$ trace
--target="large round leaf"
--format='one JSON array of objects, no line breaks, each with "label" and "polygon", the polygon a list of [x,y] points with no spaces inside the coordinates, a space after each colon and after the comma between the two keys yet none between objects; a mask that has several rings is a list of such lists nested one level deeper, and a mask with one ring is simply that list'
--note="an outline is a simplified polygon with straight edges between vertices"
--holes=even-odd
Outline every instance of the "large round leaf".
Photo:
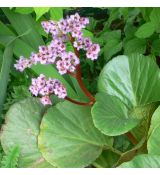
[{"label": "large round leaf", "polygon": [[156,63],[153,59],[152,57],[147,57],[142,55],[136,54],[129,56],[119,56],[110,61],[104,68],[101,73],[98,82],[99,92],[104,92],[117,97],[121,99],[127,106],[136,106],[145,105],[152,102],[159,101],[160,101],[160,91],[159,93],[160,85],[160,72],[158,67]]},{"label": "large round leaf", "polygon": [[60,167],[85,167],[92,163],[97,157],[101,154],[103,146],[112,146],[112,138],[105,136],[98,131],[94,126],[91,117],[90,107],[79,106],[66,101],[67,102],[60,103],[55,106],[50,108],[45,114],[42,121],[40,129],[40,133],[38,142],[39,148],[43,155],[46,159],[48,161],[53,165]]},{"label": "large round leaf", "polygon": [[155,112],[152,117],[151,124],[149,132],[148,140],[147,145],[149,155],[150,154],[155,154],[160,155],[160,106]]},{"label": "large round leaf", "polygon": [[145,155],[139,155],[135,157],[134,158],[134,159],[128,162],[124,163],[118,167],[123,168],[160,168],[160,156],[154,155],[149,155],[145,154],[147,155],[143,154]]},{"label": "large round leaf", "polygon": [[42,117],[44,112],[44,108],[38,101],[38,99],[33,98],[29,98],[22,101],[11,106],[5,117],[6,121],[2,128],[1,139],[1,143],[5,153],[8,153],[11,147],[16,146],[20,147],[19,167],[51,167],[51,165],[43,158],[41,153],[39,152],[37,143],[37,139],[39,132],[39,128],[41,120]]},{"label": "large round leaf", "polygon": [[98,93],[96,97],[96,102],[93,107],[92,110],[92,115],[95,126],[102,132],[105,134],[110,135],[119,135],[125,132],[131,128],[135,127],[141,118],[137,118],[134,112],[132,113],[131,111],[130,116],[129,118],[128,113],[128,109],[124,103],[118,98],[114,96],[109,95],[105,93]]},{"label": "large round leaf", "polygon": [[92,110],[92,114],[95,126],[104,133],[108,135],[119,135],[124,133],[130,130],[136,126],[141,120],[143,118],[151,115],[153,111],[154,106],[152,103],[160,100],[160,71],[153,58],[147,57],[140,55],[133,55],[128,57],[126,56],[119,56],[110,61],[104,68],[101,73],[98,82],[99,92],[103,92],[103,94],[98,95],[97,100]]}]

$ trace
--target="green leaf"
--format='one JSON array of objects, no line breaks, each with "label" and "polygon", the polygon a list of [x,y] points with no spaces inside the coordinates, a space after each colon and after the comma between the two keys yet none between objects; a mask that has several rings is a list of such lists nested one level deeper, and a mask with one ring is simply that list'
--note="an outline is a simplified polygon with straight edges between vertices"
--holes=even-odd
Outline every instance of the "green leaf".
[{"label": "green leaf", "polygon": [[139,27],[135,34],[136,37],[141,38],[147,38],[151,36],[154,32],[155,30],[155,26],[152,22],[148,22]]},{"label": "green leaf", "polygon": [[146,40],[142,39],[141,39],[136,38],[132,39],[128,41],[124,44],[124,54],[126,54],[129,55],[127,54],[138,53],[143,54],[145,52],[146,48]]},{"label": "green leaf", "polygon": [[144,20],[146,21],[150,21],[150,13],[151,13],[153,8],[151,7],[140,7],[142,8],[138,8],[140,9]]},{"label": "green leaf", "polygon": [[156,111],[154,113],[151,120],[151,123],[149,131],[147,146],[148,152],[149,154],[153,154],[160,155],[160,146],[159,148],[160,142],[160,136],[159,138],[160,134],[160,107],[158,107]]},{"label": "green leaf", "polygon": [[114,30],[112,31],[108,31],[102,34],[101,36],[105,42],[110,42],[110,40],[116,40],[120,41],[121,37],[121,30]]},{"label": "green leaf", "polygon": [[46,13],[49,11],[50,7],[34,7],[34,10],[36,14],[36,20],[40,20],[38,19],[40,18]]},{"label": "green leaf", "polygon": [[0,34],[1,36],[5,35],[6,37],[6,34],[10,36],[14,35],[14,33],[5,25],[0,21]]},{"label": "green leaf", "polygon": [[50,108],[45,114],[42,121],[40,129],[40,133],[38,142],[39,148],[46,160],[56,167],[85,167],[92,163],[101,153],[104,145],[108,146],[108,147],[112,146],[112,138],[105,136],[98,131],[94,126],[92,122],[90,110],[92,109],[89,107],[79,106],[72,103],[65,101],[67,102],[60,103],[55,106]]},{"label": "green leaf", "polygon": [[4,156],[3,157],[1,163],[1,167],[4,168],[16,168],[18,164],[19,152],[19,147],[15,146],[8,152],[8,154]]},{"label": "green leaf", "polygon": [[16,7],[15,12],[23,14],[29,14],[33,12],[34,11],[33,7]]},{"label": "green leaf", "polygon": [[93,33],[91,31],[84,29],[82,30],[84,37],[88,37],[92,39],[93,37]]},{"label": "green leaf", "polygon": [[7,155],[11,146],[18,146],[20,150],[19,163],[18,167],[51,167],[51,165],[47,162],[45,160],[42,156],[38,149],[37,140],[37,139],[39,132],[39,127],[44,111],[44,107],[40,103],[38,99],[33,98],[29,98],[12,105],[11,107],[7,113],[5,118],[6,122],[3,126],[3,131],[0,138],[1,138],[1,142],[3,149]]},{"label": "green leaf", "polygon": [[28,35],[24,35],[22,38],[22,40],[29,44],[34,50],[38,50],[39,45],[43,45],[44,43],[42,38],[38,32],[37,31],[35,26],[35,22],[31,16],[29,15],[25,15],[16,13],[12,11],[7,8],[4,8],[2,9],[4,13],[7,17],[18,34],[18,35],[22,35],[23,34],[27,31],[31,30],[31,31]]},{"label": "green leaf", "polygon": [[93,163],[94,166],[98,168],[113,168],[111,167],[115,165],[114,164],[118,161],[119,157],[120,156],[115,153],[109,150],[104,150],[97,160]]},{"label": "green leaf", "polygon": [[154,24],[157,31],[158,32],[160,32],[160,12],[159,8],[153,8],[153,9],[150,15],[150,19],[153,24]]},{"label": "green leaf", "polygon": [[10,68],[12,64],[13,50],[13,43],[12,43],[6,47],[3,55],[1,68],[0,71],[0,124],[1,122],[1,115],[3,108],[3,104],[5,100],[7,87],[8,82],[9,78]]},{"label": "green leaf", "polygon": [[[129,112],[131,113],[129,117],[128,116],[128,109],[124,103],[118,98],[114,96],[109,95],[104,93],[98,93],[96,97],[96,102],[93,107],[92,110],[92,115],[95,126],[103,133],[107,135],[113,136],[122,134],[126,132],[137,125],[142,118],[141,117],[143,116],[139,116],[139,118],[137,118],[134,112]],[[117,127],[112,127],[115,126]]]},{"label": "green leaf", "polygon": [[123,134],[138,125],[143,118],[148,117],[153,114],[152,108],[156,109],[153,103],[160,100],[160,93],[158,89],[160,89],[160,72],[158,67],[154,61],[152,57],[146,57],[142,55],[135,54],[128,57],[126,56],[119,56],[111,60],[103,69],[99,77],[98,86],[100,92],[107,93],[97,95],[97,100],[92,109],[92,114],[95,126],[104,133],[111,136]]},{"label": "green leaf", "polygon": [[119,168],[160,168],[160,156],[154,155],[147,155],[143,154],[145,155],[139,155],[133,158],[134,159],[130,161],[122,164],[122,165],[119,166]]},{"label": "green leaf", "polygon": [[109,60],[111,57],[122,49],[122,43],[120,39],[121,39],[121,32],[120,30],[117,30],[113,31],[108,31],[104,33],[99,37],[102,38],[106,44],[104,46],[104,58],[105,60]]},{"label": "green leaf", "polygon": [[0,50],[0,70],[1,70],[3,59],[3,53],[1,49]]},{"label": "green leaf", "polygon": [[114,55],[120,51],[121,51],[122,47],[122,42],[120,42],[117,40],[111,39],[113,40],[110,40],[105,44],[104,49],[104,59],[107,60],[108,60]]},{"label": "green leaf", "polygon": [[152,54],[156,54],[154,55],[159,56],[160,54],[160,39],[156,39],[152,42],[151,46],[151,50]]},{"label": "green leaf", "polygon": [[125,27],[124,28],[124,32],[127,39],[132,39],[133,38],[135,33],[137,29],[132,23],[126,23]]},{"label": "green leaf", "polygon": [[58,21],[63,18],[63,9],[65,8],[59,7],[53,7],[51,8],[50,9],[50,18],[55,21]]}]

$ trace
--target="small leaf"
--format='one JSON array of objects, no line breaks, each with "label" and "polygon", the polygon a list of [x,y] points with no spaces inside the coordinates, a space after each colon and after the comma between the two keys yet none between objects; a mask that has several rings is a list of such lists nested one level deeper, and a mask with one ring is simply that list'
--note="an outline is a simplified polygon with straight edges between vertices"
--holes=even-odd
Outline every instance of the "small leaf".
[{"label": "small leaf", "polygon": [[117,40],[109,40],[104,47],[104,59],[107,60],[108,60],[114,55],[120,51],[121,51],[122,47],[122,42],[120,42]]},{"label": "small leaf", "polygon": [[109,42],[111,40],[115,40],[120,41],[121,37],[121,30],[115,30],[111,31],[108,31],[102,34],[101,37],[101,39],[102,37],[105,42]]},{"label": "small leaf", "polygon": [[42,16],[49,11],[50,7],[34,7],[34,10],[36,14],[36,20],[38,21],[40,17],[41,19],[41,15]]},{"label": "small leaf", "polygon": [[40,133],[38,141],[39,148],[42,154],[48,162],[57,167],[85,167],[92,163],[101,153],[104,145],[108,146],[112,146],[112,138],[105,136],[97,130],[94,126],[91,118],[90,107],[79,106],[66,101],[62,103],[59,103],[55,106],[48,109],[43,118],[40,129]]},{"label": "small leaf", "polygon": [[63,18],[63,9],[65,8],[59,7],[53,7],[51,8],[50,9],[50,16],[53,21],[58,21]]},{"label": "small leaf", "polygon": [[88,30],[84,29],[82,30],[83,32],[84,37],[88,37],[92,39],[93,37],[93,33]]},{"label": "small leaf", "polygon": [[157,32],[160,32],[160,12],[159,8],[153,8],[152,12],[150,14],[150,18],[151,22],[155,25]]},{"label": "small leaf", "polygon": [[135,34],[135,36],[137,36],[139,38],[148,38],[149,37],[154,33],[155,29],[155,25],[151,22],[148,22],[139,27]]},{"label": "small leaf", "polygon": [[145,52],[146,48],[146,40],[142,39],[135,38],[133,39],[132,39],[128,41],[124,44],[124,53],[128,55],[129,54],[136,53],[143,54]]},{"label": "small leaf", "polygon": [[14,146],[7,154],[8,155],[3,156],[1,163],[1,167],[4,168],[16,168],[18,164],[19,153],[20,151],[19,152],[19,147],[18,146]]},{"label": "small leaf", "polygon": [[157,39],[153,40],[153,41],[151,45],[151,49],[152,53],[156,55],[157,56],[159,56],[160,54],[160,39]]}]

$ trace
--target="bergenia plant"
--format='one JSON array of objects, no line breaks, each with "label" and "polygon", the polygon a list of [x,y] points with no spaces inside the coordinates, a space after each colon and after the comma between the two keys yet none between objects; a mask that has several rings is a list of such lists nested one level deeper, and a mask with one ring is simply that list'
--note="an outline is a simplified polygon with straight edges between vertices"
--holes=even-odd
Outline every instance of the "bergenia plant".
[{"label": "bergenia plant", "polygon": [[[142,21],[149,20],[157,21],[153,16],[157,17],[158,11],[153,9],[153,13],[150,18],[146,17],[143,8],[143,13],[136,18],[130,19],[130,15],[136,12],[128,13],[129,22],[124,28],[124,21],[126,18],[126,11],[122,11],[125,16],[116,27],[119,27],[121,30],[106,29],[116,11],[114,11],[104,25],[104,29],[96,34],[96,37],[98,44],[93,42],[90,37],[85,37],[84,32],[85,28],[89,23],[89,19],[85,17],[80,17],[78,13],[67,17],[58,21],[46,21],[42,22],[42,26],[45,32],[50,36],[51,40],[47,45],[42,45],[37,48],[41,40],[37,39],[33,49],[38,49],[38,53],[31,53],[30,59],[21,56],[14,66],[18,71],[22,72],[29,67],[40,76],[32,78],[29,90],[33,96],[17,102],[7,112],[0,137],[2,146],[6,154],[10,151],[10,147],[19,145],[20,151],[19,162],[18,167],[107,167],[160,167],[160,109],[159,105],[160,97],[160,70],[154,58],[147,53],[151,50],[150,44],[147,44],[147,49],[142,48],[145,42],[153,40],[147,37],[153,34],[151,30],[155,25],[152,25],[150,21],[143,26],[138,33],[138,38],[131,34],[137,26],[132,29],[131,20],[134,24],[136,19],[145,16]],[[85,71],[82,67],[86,58],[89,63],[95,63],[99,70],[98,64],[102,60],[97,58],[102,58],[105,65],[97,78],[97,89],[95,93],[91,94],[84,84],[81,70]],[[12,13],[8,10],[4,10],[11,22],[18,18],[15,28],[19,31],[17,25],[22,26],[24,21],[21,19],[30,20],[29,16]],[[29,37],[25,36],[31,47],[34,40],[31,36],[38,34],[32,25],[33,32]],[[22,40],[18,40],[19,47],[14,49],[15,55],[19,57],[21,43],[26,46]],[[124,52],[126,55],[121,55],[111,59],[113,55]],[[41,66],[50,69],[41,73]],[[53,94],[62,100],[59,100],[51,97]],[[127,37],[123,37],[122,41],[120,41],[121,33]],[[30,23],[25,26],[25,32],[29,27]],[[30,54],[32,49],[26,47]],[[146,34],[147,40],[142,39]],[[101,44],[102,43],[104,38],[106,44]],[[120,49],[123,42],[124,48]],[[68,50],[68,45],[73,47]],[[148,29],[143,33],[144,28]],[[101,45],[101,56],[100,53],[100,43]],[[118,16],[122,16],[122,12]],[[154,37],[159,36],[159,33]]]},{"label": "bergenia plant", "polygon": [[[81,88],[89,99],[90,101],[86,103],[76,101],[71,99],[67,96],[67,92],[63,84],[56,79],[51,78],[47,79],[42,73],[37,79],[32,79],[32,85],[28,88],[34,96],[41,96],[41,102],[45,105],[52,105],[51,101],[50,96],[54,94],[60,98],[68,100],[73,103],[81,105],[92,105],[95,101],[94,97],[90,93],[86,88],[83,83],[81,75],[80,64],[80,57],[79,50],[83,49],[86,53],[86,59],[97,60],[100,50],[100,46],[97,44],[92,42],[90,38],[84,37],[82,29],[84,29],[89,22],[89,19],[85,17],[80,17],[78,13],[74,14],[76,15],[66,16],[68,17],[57,22],[51,20],[42,22],[42,26],[47,34],[52,34],[52,40],[49,45],[45,46],[39,46],[39,53],[32,53],[29,59],[25,58],[22,55],[14,66],[18,71],[23,72],[26,68],[30,68],[30,67],[39,63],[44,65],[51,64],[55,64],[58,71],[61,75],[68,74],[76,78]],[[67,52],[66,45],[67,42],[71,42],[75,52]]]}]

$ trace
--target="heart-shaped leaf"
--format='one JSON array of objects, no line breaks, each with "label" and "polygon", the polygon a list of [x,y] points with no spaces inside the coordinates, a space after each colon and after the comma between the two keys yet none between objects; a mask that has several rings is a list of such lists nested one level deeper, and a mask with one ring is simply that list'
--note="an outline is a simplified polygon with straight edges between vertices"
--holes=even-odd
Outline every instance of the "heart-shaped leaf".
[{"label": "heart-shaped leaf", "polygon": [[44,107],[39,103],[37,99],[31,98],[29,98],[13,105],[9,110],[6,115],[6,124],[3,125],[1,136],[1,143],[5,153],[9,153],[10,147],[17,146],[20,148],[19,167],[52,167],[42,156],[38,149],[37,140],[37,139],[39,132],[39,127],[44,111]]},{"label": "heart-shaped leaf", "polygon": [[64,103],[59,103],[55,106],[50,108],[45,114],[42,121],[40,129],[40,133],[38,141],[39,148],[42,154],[48,162],[57,167],[85,167],[92,163],[101,153],[104,145],[111,147],[112,143],[112,138],[103,135],[94,127],[91,116],[90,107],[79,106],[66,101]]},{"label": "heart-shaped leaf", "polygon": [[147,155],[143,154],[145,155],[139,155],[135,157],[134,158],[134,159],[128,162],[124,163],[118,167],[123,168],[160,168],[160,156],[154,155],[149,155],[145,154]]},{"label": "heart-shaped leaf", "polygon": [[160,145],[159,147],[160,143],[160,107],[158,107],[158,108],[154,113],[151,120],[151,124],[149,132],[148,140],[147,145],[148,152],[149,154],[153,154],[160,155]]},{"label": "heart-shaped leaf", "polygon": [[152,115],[154,106],[152,103],[160,100],[160,91],[159,93],[160,85],[160,72],[158,67],[152,58],[139,55],[133,55],[128,57],[126,56],[119,56],[115,58],[106,65],[102,71],[100,75],[98,83],[99,91],[104,93],[97,94],[97,100],[92,109],[92,114],[95,126],[104,133],[111,136],[115,135],[119,135],[125,133],[133,128],[144,118]]}]

